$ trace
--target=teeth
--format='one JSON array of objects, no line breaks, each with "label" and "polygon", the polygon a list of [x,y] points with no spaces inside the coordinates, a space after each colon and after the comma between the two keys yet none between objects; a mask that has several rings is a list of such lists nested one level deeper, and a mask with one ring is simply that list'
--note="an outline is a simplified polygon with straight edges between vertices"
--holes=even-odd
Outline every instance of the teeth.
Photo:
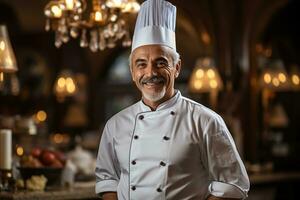
[{"label": "teeth", "polygon": [[158,84],[155,83],[145,83],[146,86],[154,86]]},{"label": "teeth", "polygon": [[150,86],[163,84],[165,83],[162,81],[151,81],[149,82],[142,82],[143,85],[148,85]]}]

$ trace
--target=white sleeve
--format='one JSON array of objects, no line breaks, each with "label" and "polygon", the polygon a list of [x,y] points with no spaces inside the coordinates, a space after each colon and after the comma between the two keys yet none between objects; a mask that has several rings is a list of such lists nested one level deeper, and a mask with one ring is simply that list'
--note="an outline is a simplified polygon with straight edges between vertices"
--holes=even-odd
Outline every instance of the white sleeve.
[{"label": "white sleeve", "polygon": [[113,137],[112,133],[109,132],[108,123],[107,123],[103,131],[101,139],[97,157],[95,173],[96,177],[96,181],[95,190],[96,194],[98,194],[111,191],[112,192],[116,192],[119,180],[120,172],[119,168],[118,168],[116,155],[114,149],[114,144]]},{"label": "white sleeve", "polygon": [[[207,129],[204,136],[204,162],[208,171],[210,179],[208,190],[210,194],[217,197],[228,198],[232,198],[245,199],[249,190],[250,186],[249,179],[246,170],[237,150],[233,140],[224,122],[224,125],[221,124],[221,126],[217,125],[218,129],[214,125],[216,124],[210,124]],[[220,129],[218,128],[223,127]]]}]

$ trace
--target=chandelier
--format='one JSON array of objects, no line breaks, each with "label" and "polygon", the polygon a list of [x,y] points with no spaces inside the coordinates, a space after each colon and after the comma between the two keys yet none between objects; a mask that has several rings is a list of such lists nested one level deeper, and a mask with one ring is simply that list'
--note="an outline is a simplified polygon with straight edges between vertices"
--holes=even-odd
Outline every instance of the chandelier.
[{"label": "chandelier", "polygon": [[139,11],[140,7],[139,3],[135,0],[52,0],[44,7],[44,13],[47,18],[45,27],[46,31],[54,30],[55,34],[55,45],[58,49],[63,43],[67,43],[72,38],[76,38],[80,37],[80,46],[84,48],[89,47],[92,52],[94,52],[108,48],[115,48],[117,41],[122,41],[122,46],[127,47],[131,45],[131,41],[128,26],[125,20],[126,17]]}]

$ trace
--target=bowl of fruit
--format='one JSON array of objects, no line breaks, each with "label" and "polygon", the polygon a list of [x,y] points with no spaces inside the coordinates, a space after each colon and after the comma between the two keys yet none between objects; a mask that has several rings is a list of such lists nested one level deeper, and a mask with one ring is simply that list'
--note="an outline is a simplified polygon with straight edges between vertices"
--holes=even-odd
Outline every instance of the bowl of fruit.
[{"label": "bowl of fruit", "polygon": [[30,153],[30,154],[22,156],[21,160],[20,161],[20,165],[19,170],[22,177],[25,181],[29,179],[33,176],[39,176],[43,175],[47,180],[47,186],[59,185],[61,181],[61,177],[64,166],[66,161],[66,156],[62,153],[63,152],[46,149],[37,148],[33,148]]}]

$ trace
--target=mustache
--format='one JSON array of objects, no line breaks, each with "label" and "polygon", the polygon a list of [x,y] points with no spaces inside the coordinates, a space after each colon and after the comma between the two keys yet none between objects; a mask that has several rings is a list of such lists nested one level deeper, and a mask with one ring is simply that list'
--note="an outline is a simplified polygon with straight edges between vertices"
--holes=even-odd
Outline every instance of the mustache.
[{"label": "mustache", "polygon": [[158,76],[154,75],[154,76],[142,78],[140,81],[141,84],[154,83],[163,83],[167,80],[163,77],[162,76]]}]

